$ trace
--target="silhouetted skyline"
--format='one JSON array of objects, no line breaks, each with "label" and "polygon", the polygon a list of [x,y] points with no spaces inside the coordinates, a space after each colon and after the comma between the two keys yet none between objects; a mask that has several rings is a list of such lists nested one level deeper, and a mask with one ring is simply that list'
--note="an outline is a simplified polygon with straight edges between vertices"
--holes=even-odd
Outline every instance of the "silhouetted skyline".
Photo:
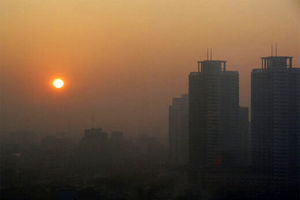
[{"label": "silhouetted skyline", "polygon": [[191,0],[187,1],[161,0],[98,0],[25,0],[0,0],[0,199],[61,200],[69,199],[176,200],[188,199],[203,200],[295,200],[300,199],[300,91],[299,87],[300,45],[300,3],[296,0],[275,1],[271,0]]},{"label": "silhouetted skyline", "polygon": [[[187,93],[188,83],[187,75],[196,68],[196,61],[206,59],[206,48],[213,48],[213,58],[228,60],[228,70],[239,71],[240,77],[240,105],[249,107],[250,103],[250,74],[253,67],[260,65],[259,56],[270,55],[271,44],[278,43],[278,55],[286,54],[295,57],[295,67],[300,65],[299,15],[300,7],[296,0],[279,1],[267,0],[263,1],[257,0],[248,1],[222,0],[176,2],[169,0],[162,2],[158,0],[143,2],[137,0],[127,1],[74,1],[64,0],[42,1],[38,0],[18,1],[2,0],[0,4],[0,23],[1,105],[2,126],[7,132],[25,129],[36,131],[62,132],[68,130],[68,124],[72,124],[73,130],[79,136],[82,130],[89,127],[92,110],[95,116],[95,125],[110,130],[121,129],[135,136],[140,132],[155,133],[160,136],[168,137],[168,113],[165,108],[169,106],[172,97]],[[54,92],[48,83],[56,76],[60,76],[66,80],[66,87],[63,93]]]}]

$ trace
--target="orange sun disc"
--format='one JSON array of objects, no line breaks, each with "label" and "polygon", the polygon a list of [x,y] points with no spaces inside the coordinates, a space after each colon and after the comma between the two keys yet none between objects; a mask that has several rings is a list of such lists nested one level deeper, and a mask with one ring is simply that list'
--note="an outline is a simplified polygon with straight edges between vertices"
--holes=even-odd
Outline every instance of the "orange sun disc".
[{"label": "orange sun disc", "polygon": [[64,81],[61,79],[55,79],[53,82],[53,86],[56,88],[62,88],[64,85]]}]

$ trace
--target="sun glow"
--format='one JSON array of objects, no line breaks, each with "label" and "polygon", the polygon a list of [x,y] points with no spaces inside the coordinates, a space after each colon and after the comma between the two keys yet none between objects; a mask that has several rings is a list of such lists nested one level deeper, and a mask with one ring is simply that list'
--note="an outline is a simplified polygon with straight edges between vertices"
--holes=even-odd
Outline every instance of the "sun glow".
[{"label": "sun glow", "polygon": [[55,79],[53,82],[53,86],[56,88],[62,88],[64,85],[64,81],[63,80],[58,78],[59,79]]}]

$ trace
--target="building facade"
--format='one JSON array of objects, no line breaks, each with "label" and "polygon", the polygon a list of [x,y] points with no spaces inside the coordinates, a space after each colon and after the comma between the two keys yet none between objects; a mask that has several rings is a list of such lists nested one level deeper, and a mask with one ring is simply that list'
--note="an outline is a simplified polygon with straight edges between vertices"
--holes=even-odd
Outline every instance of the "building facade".
[{"label": "building facade", "polygon": [[236,165],[241,159],[240,146],[241,136],[239,133],[239,125],[238,121],[239,115],[239,76],[237,71],[226,71],[226,61],[210,60],[206,60],[198,62],[198,72],[191,72],[189,76],[189,162],[191,167],[197,171],[201,171],[205,173],[208,170],[213,170],[224,167]]},{"label": "building facade", "polygon": [[243,160],[241,160],[241,165],[248,166],[250,166],[251,162],[251,139],[250,132],[249,111],[248,107],[240,107],[239,110],[239,130],[241,141],[240,140],[241,148],[240,150]]},{"label": "building facade", "polygon": [[173,164],[180,165],[184,165],[188,163],[188,95],[183,95],[179,98],[173,98],[172,105],[169,106],[169,154],[170,162]]},{"label": "building facade", "polygon": [[297,186],[299,159],[299,152],[300,116],[300,69],[292,67],[292,57],[274,56],[262,57],[262,67],[259,69],[254,69],[251,74],[251,127],[252,137],[253,159],[253,165],[258,173],[267,175],[268,184],[272,190],[280,191],[289,190],[296,190]]}]

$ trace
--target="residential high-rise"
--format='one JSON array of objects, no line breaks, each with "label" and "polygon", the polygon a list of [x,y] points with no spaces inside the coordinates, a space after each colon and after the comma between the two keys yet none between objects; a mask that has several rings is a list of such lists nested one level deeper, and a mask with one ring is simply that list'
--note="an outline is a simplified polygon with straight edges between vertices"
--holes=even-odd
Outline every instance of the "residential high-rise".
[{"label": "residential high-rise", "polygon": [[249,111],[248,107],[240,107],[239,110],[239,132],[241,140],[240,142],[241,146],[240,152],[243,159],[242,161],[241,159],[241,165],[245,165],[246,166],[250,165],[251,159],[251,155],[250,148],[251,150],[250,142],[251,140],[249,132],[250,125],[249,120]]},{"label": "residential high-rise", "polygon": [[183,95],[179,98],[173,98],[172,104],[169,108],[169,151],[170,161],[172,164],[183,165],[188,163],[188,95]]},{"label": "residential high-rise", "polygon": [[278,191],[293,190],[297,190],[297,181],[299,161],[299,153],[300,115],[300,68],[292,68],[292,57],[276,56],[262,57],[262,67],[259,69],[254,69],[251,74],[251,124],[253,155],[253,162],[254,166],[258,172],[267,176],[267,182],[271,189]]},{"label": "residential high-rise", "polygon": [[240,147],[241,136],[239,133],[239,123],[238,119],[239,115],[239,76],[237,71],[226,71],[226,61],[212,60],[198,61],[198,72],[191,72],[189,76],[189,160],[191,167],[199,172],[204,172],[207,170],[219,169],[228,166],[232,166],[238,164],[241,158]]}]

